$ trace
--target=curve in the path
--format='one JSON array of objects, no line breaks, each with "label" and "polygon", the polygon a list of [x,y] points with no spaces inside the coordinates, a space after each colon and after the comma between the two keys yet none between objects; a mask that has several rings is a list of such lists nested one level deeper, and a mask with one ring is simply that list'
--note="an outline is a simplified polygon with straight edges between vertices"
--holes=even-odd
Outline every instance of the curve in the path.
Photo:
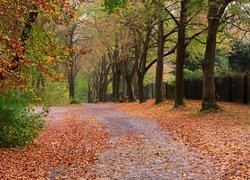
[{"label": "curve in the path", "polygon": [[102,122],[107,128],[110,135],[110,147],[104,152],[100,154],[91,170],[95,172],[97,179],[177,179],[217,179],[212,165],[208,158],[195,152],[190,151],[180,140],[172,138],[167,132],[160,130],[160,127],[153,121],[135,117],[112,107],[112,105],[100,104],[88,104],[84,109],[84,116],[89,117],[94,117]]}]

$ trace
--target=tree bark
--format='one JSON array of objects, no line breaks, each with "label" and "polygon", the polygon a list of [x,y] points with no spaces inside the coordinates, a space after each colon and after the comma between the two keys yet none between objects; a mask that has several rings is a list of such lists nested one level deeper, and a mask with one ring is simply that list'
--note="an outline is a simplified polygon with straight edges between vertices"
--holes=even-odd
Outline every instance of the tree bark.
[{"label": "tree bark", "polygon": [[99,93],[98,98],[100,102],[104,102],[104,91],[102,86],[100,86],[99,89]]},{"label": "tree bark", "polygon": [[209,25],[206,47],[205,56],[204,60],[202,64],[203,76],[203,87],[202,106],[202,110],[214,109],[218,109],[218,105],[217,105],[215,93],[214,76],[214,64],[215,56],[216,42],[217,28],[218,30],[219,23],[215,21],[211,21],[210,19],[209,24]]},{"label": "tree bark", "polygon": [[92,94],[90,82],[88,82],[88,103],[91,103],[92,101],[92,97],[91,96]]},{"label": "tree bark", "polygon": [[40,73],[37,78],[36,89],[38,93],[40,93],[44,90],[45,86],[45,81],[44,76]]},{"label": "tree bark", "polygon": [[120,97],[120,91],[121,77],[121,71],[119,70],[117,70],[116,75],[115,90],[115,101],[119,101]]},{"label": "tree bark", "polygon": [[137,74],[138,80],[137,84],[138,82],[138,95],[139,103],[147,102],[146,101],[144,94],[144,82],[143,84],[144,79],[144,75],[140,74]]},{"label": "tree bark", "polygon": [[69,82],[69,96],[71,100],[74,100],[75,98],[75,86],[74,85],[75,79],[76,78],[72,77],[70,78],[68,84]]},{"label": "tree bark", "polygon": [[127,91],[128,97],[128,101],[130,102],[132,102],[136,101],[133,88],[132,81],[130,77],[127,77],[126,80]]},{"label": "tree bark", "polygon": [[115,101],[116,93],[116,75],[115,64],[112,64],[112,77],[113,75],[112,82],[112,101]]},{"label": "tree bark", "polygon": [[128,62],[128,60],[123,60],[121,63],[122,68],[121,66],[122,77],[125,79],[126,83],[127,90],[128,100],[129,102],[133,102],[137,100],[136,99],[134,93],[133,86],[132,84],[135,72],[135,68],[136,64],[134,64],[133,69],[132,68],[131,73],[129,73]]},{"label": "tree bark", "polygon": [[126,86],[126,82],[125,78],[122,78],[122,84],[121,82],[122,89],[121,87],[122,91],[122,99],[126,99],[127,95],[126,91],[127,92]]},{"label": "tree bark", "polygon": [[217,33],[221,18],[227,6],[231,1],[232,0],[210,0],[209,2],[208,19],[208,31],[206,43],[205,57],[203,63],[202,62],[203,78],[203,89],[202,102],[202,106],[201,111],[208,110],[217,110],[222,109],[217,105],[215,93],[214,74],[214,63],[215,59],[216,41]]},{"label": "tree bark", "polygon": [[186,24],[187,14],[186,16],[187,10],[187,0],[181,0],[181,5],[180,20],[178,26],[178,37],[177,48],[176,67],[176,73],[175,92],[175,107],[182,106],[184,105],[183,96],[183,69],[186,53],[186,42],[185,44],[186,36]]},{"label": "tree bark", "polygon": [[158,24],[158,57],[156,69],[156,73],[155,90],[155,104],[163,102],[163,73],[164,49],[164,26],[163,21],[160,21]]},{"label": "tree bark", "polygon": [[146,33],[145,41],[143,42],[143,46],[141,54],[139,57],[138,62],[137,79],[138,77],[138,98],[140,103],[142,103],[146,101],[144,94],[144,88],[143,90],[144,83],[144,79],[146,72],[146,67],[148,51],[150,43],[152,31],[152,21],[148,22],[148,25]]}]

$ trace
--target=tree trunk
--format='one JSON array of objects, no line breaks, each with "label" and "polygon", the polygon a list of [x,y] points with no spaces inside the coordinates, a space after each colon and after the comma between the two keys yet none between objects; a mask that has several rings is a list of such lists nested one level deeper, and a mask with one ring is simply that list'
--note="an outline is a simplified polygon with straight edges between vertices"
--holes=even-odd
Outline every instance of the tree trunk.
[{"label": "tree trunk", "polygon": [[183,96],[183,69],[186,53],[186,46],[185,42],[186,36],[186,18],[187,9],[186,4],[187,6],[187,0],[181,0],[181,11],[179,24],[178,31],[178,39],[177,48],[176,67],[176,73],[175,92],[175,107],[182,106],[184,105]]},{"label": "tree trunk", "polygon": [[71,77],[69,80],[69,96],[71,100],[74,100],[75,98],[75,93],[74,80],[75,80],[74,77]]},{"label": "tree trunk", "polygon": [[45,80],[44,76],[40,73],[37,78],[36,90],[40,93],[44,91],[45,85]]},{"label": "tree trunk", "polygon": [[92,94],[90,82],[88,82],[88,103],[91,103],[92,101],[91,94]]},{"label": "tree trunk", "polygon": [[103,102],[107,102],[107,86],[105,86],[103,92]]},{"label": "tree trunk", "polygon": [[144,81],[144,76],[139,73],[138,74],[138,98],[140,103],[146,102],[146,100],[144,96],[144,84],[143,79]]},{"label": "tree trunk", "polygon": [[164,52],[164,26],[163,21],[162,21],[158,23],[158,57],[156,71],[155,91],[155,104],[163,102],[163,70]]},{"label": "tree trunk", "polygon": [[122,88],[122,99],[125,99],[127,95],[126,93],[127,91],[126,86],[126,82],[125,78],[122,78],[122,84],[121,82]]},{"label": "tree trunk", "polygon": [[132,67],[131,73],[130,71],[129,73],[130,68],[129,70],[129,63],[128,65],[129,61],[126,59],[124,59],[121,63],[121,70],[122,78],[124,78],[126,82],[127,92],[129,102],[133,102],[136,101],[135,94],[134,96],[133,84],[132,86],[133,82],[134,76],[136,68],[136,61],[135,64],[132,64],[133,69]]},{"label": "tree trunk", "polygon": [[120,98],[120,91],[121,77],[121,73],[122,72],[118,71],[117,70],[116,75],[115,90],[115,101],[118,101]]},{"label": "tree trunk", "polygon": [[104,102],[104,98],[102,97],[104,97],[104,93],[103,88],[101,85],[99,88],[99,96],[98,94],[99,97],[98,98],[100,102]]},{"label": "tree trunk", "polygon": [[215,93],[214,76],[214,65],[215,57],[216,43],[217,31],[220,24],[220,20],[227,6],[231,1],[232,0],[228,0],[220,1],[210,0],[209,2],[208,19],[208,31],[206,45],[205,56],[204,60],[202,64],[203,76],[203,88],[202,107],[201,111],[208,110],[217,110],[222,109],[217,105]]},{"label": "tree trunk", "polygon": [[[75,82],[74,67],[74,62],[71,63],[73,64],[70,64],[68,75],[69,92],[69,97],[71,101],[75,99],[75,88],[74,84],[75,86]],[[70,56],[73,61],[73,55],[71,52]]]},{"label": "tree trunk", "polygon": [[128,101],[131,102],[137,101],[136,100],[133,89],[132,81],[130,77],[127,77],[126,80],[127,89]]},{"label": "tree trunk", "polygon": [[216,42],[216,38],[218,26],[219,25],[218,22],[210,20],[209,22],[209,26],[207,40],[205,55],[205,56],[204,60],[202,64],[203,76],[203,88],[202,105],[202,109],[200,110],[217,109],[218,109],[218,105],[217,105],[215,93],[214,76],[214,64],[215,56]]},{"label": "tree trunk", "polygon": [[145,40],[143,44],[143,49],[141,54],[140,59],[138,63],[137,77],[138,79],[138,98],[140,103],[146,102],[146,99],[144,95],[144,78],[146,73],[146,69],[147,57],[150,43],[152,31],[152,22],[147,22],[149,23],[147,29]]},{"label": "tree trunk", "polygon": [[113,64],[112,67],[112,77],[113,75],[112,82],[112,100],[115,101],[116,95],[116,75],[115,64]]}]

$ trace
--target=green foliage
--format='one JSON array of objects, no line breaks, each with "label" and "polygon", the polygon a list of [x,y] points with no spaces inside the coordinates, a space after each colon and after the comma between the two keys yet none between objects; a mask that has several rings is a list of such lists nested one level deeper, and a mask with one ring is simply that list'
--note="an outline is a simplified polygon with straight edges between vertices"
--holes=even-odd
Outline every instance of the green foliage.
[{"label": "green foliage", "polygon": [[88,101],[87,97],[88,93],[88,84],[87,79],[80,77],[76,77],[75,82],[75,96],[77,101],[82,102],[86,102]]},{"label": "green foliage", "polygon": [[171,86],[175,86],[175,79],[171,78],[173,79],[168,79],[166,82],[167,84]]},{"label": "green foliage", "polygon": [[56,82],[49,79],[47,79],[46,82],[45,86],[42,92],[41,91],[38,95],[41,99],[41,103],[47,105],[45,106],[61,105],[68,104],[69,102],[68,91],[67,87],[67,83],[65,82]]},{"label": "green foliage", "polygon": [[6,95],[7,96],[0,94],[0,147],[17,146],[23,146],[27,144],[32,142],[32,140],[38,136],[43,127],[43,122],[42,118],[48,114],[48,109],[44,109],[40,113],[36,113],[33,108],[29,107],[29,102],[33,100],[32,96],[26,93],[22,93],[15,91],[11,91]]},{"label": "green foliage", "polygon": [[248,43],[234,42],[233,49],[233,51],[229,57],[229,64],[233,71],[238,72],[250,72],[250,43]]},{"label": "green foliage", "polygon": [[48,76],[57,79],[61,78],[61,74],[56,71],[56,65],[60,63],[63,58],[67,57],[67,54],[64,48],[60,43],[57,36],[56,35],[54,28],[54,24],[53,24],[46,28],[45,32],[44,29],[43,25],[37,24],[33,25],[32,32],[30,39],[27,41],[26,54],[27,58],[28,58],[32,61],[31,65],[27,67],[26,72],[27,70],[28,74],[37,76],[37,75],[42,73],[44,76]]},{"label": "green foliage", "polygon": [[237,15],[234,17],[237,17],[237,25],[240,25],[241,24],[245,26],[246,27],[250,25],[250,13],[249,15],[250,10],[249,1],[245,0],[237,0],[230,4],[228,8],[228,12],[230,12],[232,14]]},{"label": "green foliage", "polygon": [[110,13],[114,12],[117,8],[124,6],[128,1],[126,0],[104,0],[104,6],[106,11]]},{"label": "green foliage", "polygon": [[215,68],[214,66],[215,70],[215,75],[218,76],[222,76],[228,74],[230,71],[229,63],[227,55],[223,53],[225,52],[218,50],[217,50],[215,58],[215,66],[214,64]]},{"label": "green foliage", "polygon": [[184,69],[184,78],[187,79],[199,78],[202,77],[202,72],[203,71],[199,70],[192,71],[188,69]]},{"label": "green foliage", "polygon": [[[185,62],[184,69],[184,78],[187,79],[198,78],[202,77],[202,67],[203,55],[201,54],[196,55],[198,56],[188,56],[188,57]],[[223,50],[219,49],[217,49],[216,52],[214,68],[215,74],[217,76],[222,76],[230,73],[231,71],[230,66],[229,68],[229,63],[227,55]]]}]

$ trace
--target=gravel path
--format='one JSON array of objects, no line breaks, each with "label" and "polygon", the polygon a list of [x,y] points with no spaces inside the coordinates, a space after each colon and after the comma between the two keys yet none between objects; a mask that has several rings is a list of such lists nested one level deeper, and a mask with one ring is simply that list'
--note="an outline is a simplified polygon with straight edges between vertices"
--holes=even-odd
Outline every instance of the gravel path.
[{"label": "gravel path", "polygon": [[208,158],[196,152],[190,151],[179,139],[170,137],[170,135],[162,131],[156,123],[152,121],[132,116],[112,107],[112,105],[96,104],[87,104],[84,109],[84,116],[89,117],[94,117],[105,124],[110,134],[110,145],[105,152],[99,154],[94,166],[90,168],[96,175],[96,179],[158,179],[216,179],[213,166]]}]

